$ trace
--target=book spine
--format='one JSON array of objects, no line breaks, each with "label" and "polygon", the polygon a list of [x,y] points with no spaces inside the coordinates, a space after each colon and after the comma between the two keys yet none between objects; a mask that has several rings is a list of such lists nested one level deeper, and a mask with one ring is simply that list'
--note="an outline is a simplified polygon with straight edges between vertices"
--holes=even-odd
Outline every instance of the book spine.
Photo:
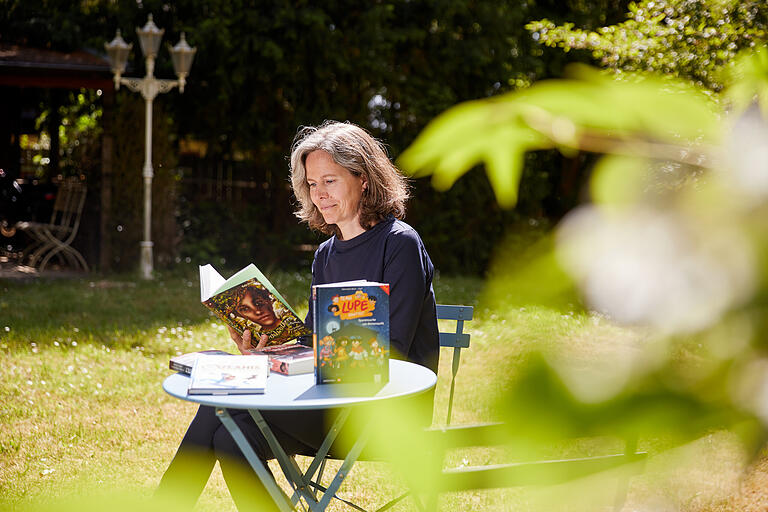
[{"label": "book spine", "polygon": [[[276,359],[270,358],[270,370],[284,375],[290,375],[290,371],[288,371],[288,363],[281,366],[281,362]],[[282,369],[285,368],[285,370]]]},{"label": "book spine", "polygon": [[191,366],[185,365],[182,364],[174,361],[170,361],[169,363],[169,367],[171,370],[187,374],[191,374]]},{"label": "book spine", "polygon": [[319,365],[318,328],[318,316],[317,303],[318,305],[317,296],[317,287],[313,287],[312,290],[313,319],[312,317],[313,327],[313,332],[312,336],[313,342],[314,363],[316,384],[321,384],[322,382],[321,374]]}]

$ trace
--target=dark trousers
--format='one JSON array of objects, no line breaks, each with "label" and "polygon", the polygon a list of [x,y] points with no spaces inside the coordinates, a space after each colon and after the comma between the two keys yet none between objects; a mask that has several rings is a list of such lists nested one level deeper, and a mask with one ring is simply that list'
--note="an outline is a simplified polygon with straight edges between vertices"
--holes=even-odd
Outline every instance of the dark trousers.
[{"label": "dark trousers", "polygon": [[[205,487],[217,459],[228,488],[237,507],[240,512],[251,511],[276,510],[275,505],[261,482],[230,434],[215,414],[215,407],[200,406],[183,439],[174,458],[163,476],[155,496],[171,500],[181,508],[192,508]],[[262,411],[261,413],[286,453],[313,455],[322,443],[334,414],[326,411],[307,410],[303,411]],[[230,415],[263,463],[274,457],[266,440],[248,412],[241,410],[229,410]]]}]

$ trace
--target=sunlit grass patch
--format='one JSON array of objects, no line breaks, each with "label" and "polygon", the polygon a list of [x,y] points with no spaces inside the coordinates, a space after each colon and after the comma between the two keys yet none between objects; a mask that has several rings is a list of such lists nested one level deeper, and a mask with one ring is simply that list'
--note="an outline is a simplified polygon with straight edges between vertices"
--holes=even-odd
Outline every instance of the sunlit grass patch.
[{"label": "sunlit grass patch", "polygon": [[[1,282],[0,364],[3,369],[0,391],[0,509],[57,505],[62,498],[77,499],[103,493],[127,492],[126,504],[151,497],[197,407],[164,394],[160,384],[169,373],[168,358],[175,354],[211,348],[234,351],[225,329],[199,302],[198,290],[187,277],[179,277],[158,282],[116,286],[98,285],[82,280],[30,284]],[[565,373],[618,368],[615,363],[654,341],[642,330],[617,327],[606,318],[577,308],[548,308],[540,306],[490,307],[480,299],[482,280],[440,276],[435,283],[438,302],[475,305],[474,319],[464,327],[472,335],[470,349],[463,351],[457,382],[452,422],[458,424],[502,419],[497,399],[515,381],[532,353],[543,353]],[[692,445],[691,452],[703,455],[681,464],[665,452],[675,444],[665,439],[640,439],[639,447],[652,453],[647,473],[631,480],[627,509],[645,504],[647,495],[658,493],[662,501],[687,512],[743,510],[743,502],[736,506],[734,484],[746,461],[731,433],[714,432]],[[441,510],[530,510],[546,502],[547,492],[557,497],[574,496],[579,486],[543,489],[519,488],[442,494],[438,501]],[[399,494],[406,484],[390,464],[379,462],[358,463],[339,491],[341,496],[373,509]],[[582,456],[622,448],[621,439],[574,438],[537,448],[536,457]],[[517,461],[529,456],[504,447],[458,451],[448,454],[446,465],[455,467],[499,461]],[[236,510],[217,467],[195,510]],[[435,424],[445,423],[451,351],[443,348],[435,400]],[[275,279],[302,315],[306,312],[307,277],[277,273]],[[677,354],[688,365],[696,364],[699,341],[691,340]],[[408,498],[392,509],[396,512],[417,510],[413,501]],[[116,318],[114,304],[118,298],[124,314]],[[760,482],[763,469],[753,471],[752,482]],[[334,501],[330,510],[348,510],[347,506]],[[28,311],[33,303],[39,312],[39,321]],[[309,460],[301,457],[298,463],[305,467]],[[338,467],[339,461],[330,461],[330,468]],[[85,309],[88,315],[71,315]]]}]

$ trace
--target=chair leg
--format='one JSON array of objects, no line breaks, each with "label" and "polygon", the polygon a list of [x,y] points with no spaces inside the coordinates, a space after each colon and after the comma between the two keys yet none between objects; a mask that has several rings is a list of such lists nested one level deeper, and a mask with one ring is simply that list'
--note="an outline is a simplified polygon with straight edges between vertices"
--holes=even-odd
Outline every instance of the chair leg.
[{"label": "chair leg", "polygon": [[57,247],[53,247],[43,259],[40,265],[40,271],[43,271],[52,257],[56,255],[60,258],[64,258],[68,264],[73,268],[81,267],[84,271],[88,272],[88,266],[81,254],[76,250],[68,246],[59,244]]},{"label": "chair leg", "polygon": [[29,246],[25,247],[22,252],[21,261],[30,263],[30,266],[34,266],[32,260],[32,256],[35,252],[41,245],[42,241],[38,240],[34,240]]},{"label": "chair leg", "polygon": [[429,492],[418,495],[413,493],[414,502],[415,502],[419,511],[426,512],[437,512],[437,507],[438,493],[434,492]]},{"label": "chair leg", "polygon": [[315,481],[318,484],[322,484],[322,478],[326,464],[327,459],[325,458],[324,458],[321,463],[319,468],[318,471]]},{"label": "chair leg", "polygon": [[37,267],[42,256],[52,247],[49,241],[42,240],[34,246],[34,250],[31,250],[28,259],[30,266]]},{"label": "chair leg", "polygon": [[40,263],[39,270],[40,272],[44,271],[48,263],[55,254],[63,264],[65,260],[61,247],[52,247],[43,258]]},{"label": "chair leg", "polygon": [[89,272],[89,268],[85,260],[79,251],[73,249],[73,253],[74,255],[77,259],[85,272]]},{"label": "chair leg", "polygon": [[[623,468],[619,480],[616,494],[614,502],[614,512],[620,512],[622,509],[626,501],[631,473],[627,468]],[[625,456],[629,457],[637,452],[637,437],[635,436],[626,439],[625,448]]]},{"label": "chair leg", "polygon": [[407,497],[411,495],[411,491],[408,491],[391,500],[375,511],[376,512],[382,512],[392,507]]}]

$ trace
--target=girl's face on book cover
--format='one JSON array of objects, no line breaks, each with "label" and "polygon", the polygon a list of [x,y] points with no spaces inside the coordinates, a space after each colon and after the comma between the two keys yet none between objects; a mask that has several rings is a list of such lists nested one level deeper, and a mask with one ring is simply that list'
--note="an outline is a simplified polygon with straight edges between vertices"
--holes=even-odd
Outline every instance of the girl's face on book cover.
[{"label": "girl's face on book cover", "polygon": [[236,309],[238,315],[262,326],[268,329],[277,325],[279,321],[274,311],[270,300],[261,296],[246,292]]},{"label": "girl's face on book cover", "polygon": [[316,150],[308,155],[305,162],[306,174],[312,202],[317,207],[327,224],[335,224],[341,231],[345,239],[355,236],[362,230],[359,219],[359,207],[363,191],[366,185],[363,177],[354,175],[346,169],[335,162],[329,154],[321,150]]}]

